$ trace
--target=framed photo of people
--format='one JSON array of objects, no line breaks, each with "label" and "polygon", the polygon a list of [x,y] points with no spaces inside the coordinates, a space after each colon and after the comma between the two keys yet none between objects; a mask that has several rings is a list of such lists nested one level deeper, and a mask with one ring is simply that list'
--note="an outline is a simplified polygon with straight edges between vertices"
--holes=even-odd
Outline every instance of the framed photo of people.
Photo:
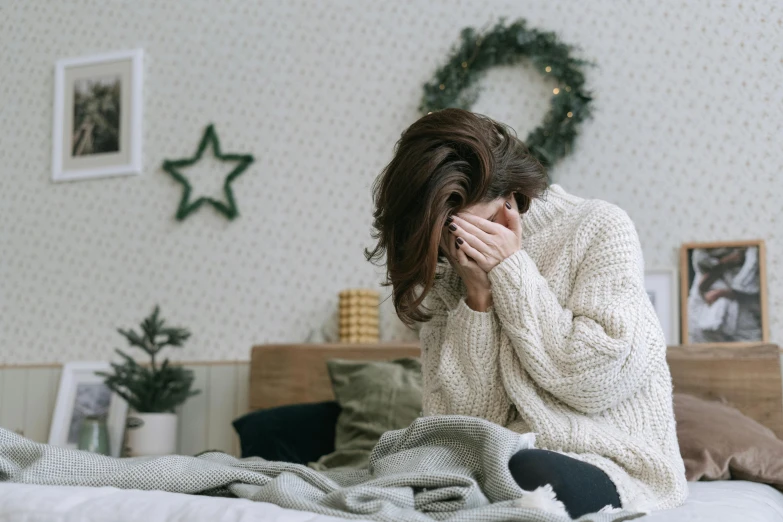
[{"label": "framed photo of people", "polygon": [[766,284],[765,248],[763,240],[683,244],[680,251],[681,275],[681,318],[682,344],[714,343],[751,344],[769,341],[769,332]]}]

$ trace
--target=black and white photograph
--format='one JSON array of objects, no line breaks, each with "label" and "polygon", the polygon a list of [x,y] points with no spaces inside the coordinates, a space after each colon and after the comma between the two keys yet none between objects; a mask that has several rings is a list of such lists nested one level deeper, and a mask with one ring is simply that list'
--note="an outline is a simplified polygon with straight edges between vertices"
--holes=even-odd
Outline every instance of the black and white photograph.
[{"label": "black and white photograph", "polygon": [[120,457],[128,408],[128,403],[104,384],[103,377],[96,375],[96,372],[111,371],[109,362],[96,361],[94,362],[71,362],[63,365],[55,406],[50,427],[48,444],[69,448],[77,448],[84,419],[89,416],[102,417],[106,422],[111,456]]},{"label": "black and white photograph", "polygon": [[80,79],[74,83],[74,93],[72,143],[72,156],[81,156],[105,153],[118,152],[120,148],[121,94],[121,76],[117,75]]},{"label": "black and white photograph", "polygon": [[112,392],[105,384],[97,383],[81,383],[77,385],[68,434],[68,443],[78,444],[79,436],[83,421],[87,416],[107,417],[108,415]]},{"label": "black and white photograph", "polygon": [[768,341],[766,298],[766,279],[764,257],[764,243],[760,241],[746,242],[700,243],[682,245],[681,252],[682,302],[682,334],[685,341],[692,344],[705,343],[755,343]]},{"label": "black and white photograph", "polygon": [[141,173],[142,123],[142,49],[84,57],[64,59],[57,62],[55,69],[55,82],[52,177],[54,181],[62,181]]}]

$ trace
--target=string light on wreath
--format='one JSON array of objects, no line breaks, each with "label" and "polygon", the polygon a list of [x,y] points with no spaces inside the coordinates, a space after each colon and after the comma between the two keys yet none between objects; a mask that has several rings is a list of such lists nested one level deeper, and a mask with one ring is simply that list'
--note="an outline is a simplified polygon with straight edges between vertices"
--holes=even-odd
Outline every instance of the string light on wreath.
[{"label": "string light on wreath", "polygon": [[577,135],[578,126],[591,116],[592,94],[585,89],[585,78],[581,68],[592,63],[572,57],[573,46],[560,42],[554,33],[527,27],[527,21],[520,18],[507,26],[502,18],[495,26],[482,34],[469,26],[460,32],[461,41],[453,47],[445,64],[436,71],[433,79],[424,85],[424,92],[419,109],[423,115],[449,107],[456,107],[469,110],[479,95],[478,82],[489,68],[502,65],[514,65],[525,59],[530,60],[536,70],[555,79],[557,83],[550,101],[550,109],[543,122],[530,133],[525,140],[526,145],[543,164],[550,166],[570,152]]}]

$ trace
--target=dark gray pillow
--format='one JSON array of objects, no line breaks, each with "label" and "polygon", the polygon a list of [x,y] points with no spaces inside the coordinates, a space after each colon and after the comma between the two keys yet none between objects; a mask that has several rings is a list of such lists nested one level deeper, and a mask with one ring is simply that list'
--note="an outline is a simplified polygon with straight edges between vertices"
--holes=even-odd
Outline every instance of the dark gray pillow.
[{"label": "dark gray pillow", "polygon": [[306,464],[334,451],[335,447],[335,427],[341,408],[336,401],[320,402],[282,406],[250,412],[234,420],[232,424],[239,437],[242,457],[258,456],[271,461],[282,461]]}]

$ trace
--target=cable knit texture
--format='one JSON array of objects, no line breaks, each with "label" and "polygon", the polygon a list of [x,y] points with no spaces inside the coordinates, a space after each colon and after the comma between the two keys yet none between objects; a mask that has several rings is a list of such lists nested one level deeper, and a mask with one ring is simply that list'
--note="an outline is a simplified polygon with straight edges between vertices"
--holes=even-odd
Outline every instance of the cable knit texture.
[{"label": "cable knit texture", "polygon": [[424,301],[434,318],[420,327],[424,381],[423,414],[461,414],[481,417],[521,433],[536,432],[537,447],[555,451],[592,464],[606,472],[617,487],[624,508],[647,511],[675,507],[683,503],[688,493],[683,461],[680,456],[673,412],[671,375],[666,360],[666,344],[662,329],[644,288],[644,267],[639,239],[632,221],[621,208],[603,201],[578,198],[555,184],[522,215],[522,248],[488,272],[494,304],[484,313],[468,308],[464,283],[447,262],[439,263],[436,285]]}]

